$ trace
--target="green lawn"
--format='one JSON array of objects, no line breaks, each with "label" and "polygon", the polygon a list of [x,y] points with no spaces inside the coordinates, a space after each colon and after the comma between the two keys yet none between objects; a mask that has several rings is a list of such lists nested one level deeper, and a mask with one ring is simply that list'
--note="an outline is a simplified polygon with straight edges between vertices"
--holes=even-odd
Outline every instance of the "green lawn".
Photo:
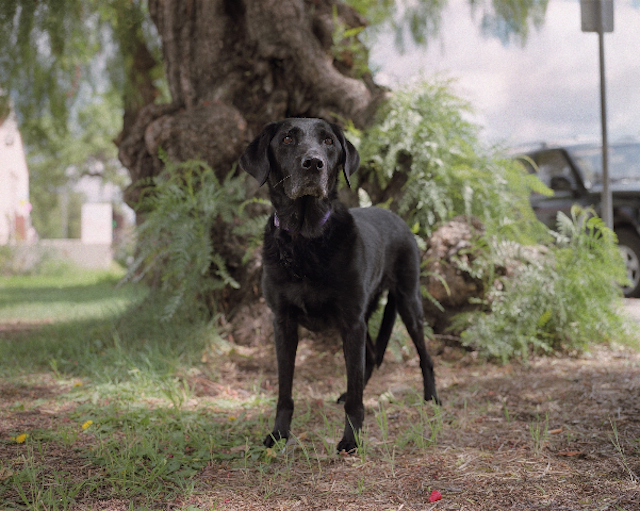
[{"label": "green lawn", "polygon": [[148,297],[148,289],[143,284],[121,283],[124,271],[86,271],[67,268],[50,274],[0,277],[0,377],[8,378],[45,370],[74,377],[90,378],[94,382],[130,381],[133,374],[146,374],[150,379],[164,378],[199,360],[204,347],[217,339],[215,328],[199,317],[188,317],[184,315],[169,322],[160,320],[161,304]]},{"label": "green lawn", "polygon": [[124,274],[121,270],[95,271],[68,269],[57,275],[33,275],[6,277],[0,277],[0,323],[18,322],[25,323],[60,322],[85,319],[103,319],[121,314],[132,302],[139,301],[145,294],[145,289],[141,286],[126,285],[117,286]]}]

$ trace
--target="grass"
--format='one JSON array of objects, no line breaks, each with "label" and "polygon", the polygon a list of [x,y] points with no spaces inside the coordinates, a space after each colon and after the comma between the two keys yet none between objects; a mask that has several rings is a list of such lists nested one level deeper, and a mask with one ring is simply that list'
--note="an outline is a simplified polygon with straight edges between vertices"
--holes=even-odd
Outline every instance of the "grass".
[{"label": "grass", "polygon": [[23,322],[35,322],[52,321],[61,322],[91,319],[102,319],[122,313],[132,301],[138,301],[145,293],[142,287],[126,286],[114,287],[125,274],[116,268],[109,271],[77,271],[71,268],[67,268],[53,274],[0,277],[0,321]]},{"label": "grass", "polygon": [[200,318],[187,317],[171,322],[163,322],[158,319],[159,306],[155,306],[152,300],[145,300],[147,293],[145,286],[129,284],[118,285],[124,273],[118,270],[104,271],[78,271],[69,268],[53,274],[7,277],[0,278],[0,323],[6,325],[0,332],[0,361],[0,375],[6,377],[41,371],[47,369],[58,375],[88,377],[95,381],[121,381],[134,379],[136,371],[161,377],[172,374],[182,365],[190,365],[201,356],[203,346],[215,337],[215,331]]},{"label": "grass", "polygon": [[[619,456],[620,462],[629,476],[630,480],[637,482],[639,482],[640,480],[639,476],[631,469],[626,455],[624,447],[621,445],[621,441],[617,425],[615,420],[609,417],[609,422],[611,426],[612,432],[610,436],[610,440],[615,448]],[[636,440],[640,443],[640,439]]]},{"label": "grass", "polygon": [[529,424],[529,429],[531,437],[533,448],[533,452],[539,455],[542,451],[549,437],[548,415],[544,421],[540,421],[539,419],[534,423]]},{"label": "grass", "polygon": [[[205,346],[218,340],[214,329],[200,318],[189,318],[168,322],[159,321],[153,301],[145,300],[148,291],[141,285],[118,285],[124,273],[117,270],[98,272],[56,268],[55,272],[24,276],[3,277],[0,282],[0,368],[5,387],[13,389],[54,388],[55,399],[38,399],[28,404],[23,400],[12,400],[10,412],[30,413],[44,402],[64,418],[56,429],[13,426],[0,442],[24,446],[19,456],[0,467],[0,495],[7,491],[14,496],[9,500],[0,500],[0,507],[19,505],[34,509],[66,509],[79,498],[88,494],[124,498],[144,507],[163,498],[183,498],[193,490],[193,476],[209,464],[254,454],[252,450],[237,450],[247,445],[253,424],[264,431],[264,420],[233,416],[218,402],[216,409],[193,410],[188,405],[194,394],[185,374],[198,363]],[[79,467],[91,467],[82,477],[74,470],[74,465],[58,466],[53,462],[62,448],[76,451]],[[239,403],[237,399],[234,403],[236,416]]]},{"label": "grass", "polygon": [[[7,277],[0,285],[0,325],[12,325],[0,333],[0,509],[178,509],[182,510],[326,508],[355,509],[437,509],[427,499],[435,488],[443,494],[442,509],[528,509],[527,501],[546,508],[598,509],[615,508],[631,510],[640,486],[630,475],[638,473],[640,430],[618,410],[633,409],[633,397],[623,389],[636,385],[640,358],[628,355],[623,365],[617,355],[535,362],[526,367],[481,365],[436,357],[437,375],[445,407],[424,404],[419,396],[420,378],[415,355],[406,353],[402,329],[394,333],[399,348],[374,375],[365,393],[365,425],[358,441],[358,455],[343,458],[334,453],[344,425],[344,412],[334,401],[344,388],[343,361],[337,356],[341,347],[317,345],[302,336],[295,384],[296,410],[291,441],[264,450],[261,441],[272,425],[277,379],[272,346],[227,347],[210,324],[194,317],[162,323],[144,287],[116,287],[120,272]],[[619,389],[614,402],[602,401],[597,389]],[[609,412],[620,419],[605,424],[592,419]],[[28,328],[16,327],[7,310],[12,310]]]},{"label": "grass", "polygon": [[140,301],[147,293],[142,286],[131,286],[115,287],[124,273],[116,269],[109,271],[79,271],[69,267],[57,267],[53,272],[33,275],[0,277],[0,322],[6,326],[0,331],[0,338],[5,337],[5,342],[0,342],[0,375],[7,376],[15,373],[36,371],[51,365],[54,372],[63,370],[66,361],[76,366],[91,359],[91,353],[100,349],[116,321],[128,307]]}]

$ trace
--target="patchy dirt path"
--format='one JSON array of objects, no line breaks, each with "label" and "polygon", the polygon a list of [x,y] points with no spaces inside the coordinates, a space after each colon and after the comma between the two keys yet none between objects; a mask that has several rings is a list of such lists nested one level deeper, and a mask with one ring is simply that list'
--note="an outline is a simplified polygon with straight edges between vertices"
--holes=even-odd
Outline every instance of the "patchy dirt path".
[{"label": "patchy dirt path", "polygon": [[[403,364],[385,361],[381,371],[374,375],[366,392],[367,415],[366,425],[370,450],[365,459],[328,462],[312,477],[291,469],[283,481],[270,487],[251,474],[229,471],[225,476],[230,483],[225,487],[219,485],[212,493],[224,497],[225,509],[396,509],[481,510],[532,509],[575,510],[640,510],[640,356],[634,352],[599,349],[578,358],[543,358],[526,365],[496,366],[474,362],[472,357],[451,349],[436,359],[437,375],[444,406],[440,417],[431,410],[426,417],[411,396],[421,386],[418,366],[412,358]],[[313,357],[306,357],[299,365],[297,388],[312,388],[318,377]],[[388,430],[384,435],[375,417],[380,417],[380,395],[385,403]],[[319,419],[307,423],[299,435],[323,426]],[[428,502],[432,491],[437,489],[444,497],[436,503]],[[431,436],[436,442],[422,448],[419,439]],[[338,395],[341,385],[329,390],[330,395]],[[311,406],[309,397],[300,407]],[[252,487],[252,499],[245,492]]]},{"label": "patchy dirt path", "polygon": [[[435,358],[440,392],[444,402],[442,409],[423,405],[415,391],[421,387],[419,367],[413,355],[398,363],[389,355],[366,389],[365,451],[362,456],[341,457],[332,453],[342,424],[342,408],[332,402],[345,385],[339,346],[301,339],[295,383],[296,411],[293,427],[300,444],[274,453],[271,461],[239,460],[211,464],[195,477],[195,493],[167,502],[158,499],[155,509],[300,510],[540,510],[639,510],[640,504],[640,354],[631,351],[598,348],[580,357],[537,358],[528,365],[511,364],[503,366],[481,363],[462,351],[447,349]],[[53,430],[67,426],[72,404],[62,398],[70,387],[40,377],[38,383],[0,386],[0,461],[18,460],[24,447],[5,440],[8,432],[28,428]],[[190,405],[196,409],[257,391],[269,397],[275,394],[272,348],[259,346],[228,357],[219,367],[218,378],[211,378],[203,371],[189,381],[196,391]],[[87,471],[87,464],[77,453],[81,445],[56,446],[49,449],[52,455],[46,463],[60,463],[77,478]],[[130,502],[93,497],[88,493],[70,509],[128,510]],[[272,404],[248,414],[272,414]],[[434,489],[442,495],[441,500],[430,502]]]},{"label": "patchy dirt path", "polygon": [[[195,490],[181,497],[154,501],[151,509],[289,510],[442,510],[473,511],[496,510],[639,511],[640,503],[640,354],[630,350],[599,347],[584,355],[532,359],[528,364],[497,365],[484,363],[462,350],[432,346],[439,390],[444,403],[442,409],[423,404],[417,392],[421,387],[419,366],[413,352],[388,352],[383,366],[375,372],[365,392],[365,449],[360,456],[341,457],[332,452],[341,434],[343,411],[333,400],[345,389],[344,366],[339,343],[302,336],[298,353],[294,391],[297,406],[292,429],[299,443],[252,460],[236,449],[234,460],[212,463],[194,477]],[[17,432],[69,430],[75,403],[66,397],[74,382],[62,382],[51,375],[38,375],[15,382],[0,382],[0,510],[16,502],[16,492],[3,485],[22,465],[26,447],[10,440]],[[232,404],[257,394],[261,399],[276,396],[275,356],[271,345],[239,347],[223,357],[203,355],[204,366],[190,370],[184,379],[194,393],[188,403],[191,409],[213,409],[223,401],[230,413],[265,423],[265,435],[272,420],[273,402],[249,408],[239,403],[235,412]],[[90,464],[82,454],[91,440],[85,436],[80,440],[48,445],[41,462],[44,472],[66,471],[71,478],[100,477],[101,468]],[[86,492],[69,509],[128,510],[132,502]],[[625,310],[640,323],[640,300],[625,300]],[[5,329],[18,340],[25,326]],[[434,490],[443,497],[433,502]],[[251,442],[260,444],[253,432]]]}]

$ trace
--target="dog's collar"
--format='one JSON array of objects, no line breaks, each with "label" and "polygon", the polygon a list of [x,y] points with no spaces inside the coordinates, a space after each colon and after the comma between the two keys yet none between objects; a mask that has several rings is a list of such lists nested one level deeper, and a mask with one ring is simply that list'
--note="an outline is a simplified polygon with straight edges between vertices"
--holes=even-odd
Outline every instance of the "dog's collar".
[{"label": "dog's collar", "polygon": [[[329,218],[331,214],[331,209],[328,209],[324,216],[323,217],[320,221],[318,225],[318,228],[322,226],[326,223]],[[274,211],[274,226],[279,228],[280,226],[280,221],[276,211],[275,213]],[[282,229],[288,232],[291,232],[291,229],[290,229],[283,227]]]}]

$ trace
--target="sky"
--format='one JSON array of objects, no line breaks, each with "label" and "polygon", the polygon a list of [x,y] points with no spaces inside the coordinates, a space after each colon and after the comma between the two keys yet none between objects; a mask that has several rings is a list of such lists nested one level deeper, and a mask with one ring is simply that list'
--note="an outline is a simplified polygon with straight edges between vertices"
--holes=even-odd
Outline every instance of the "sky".
[{"label": "sky", "polygon": [[[544,23],[538,31],[533,27],[524,48],[514,42],[505,47],[499,39],[481,35],[479,16],[472,18],[468,0],[449,0],[442,19],[441,36],[424,48],[408,47],[402,55],[395,49],[392,34],[379,35],[371,48],[371,62],[377,82],[394,87],[419,76],[438,75],[455,79],[454,91],[473,106],[475,115],[473,120],[483,128],[482,137],[485,141],[513,146],[541,141],[578,140],[601,140],[600,83],[598,34],[581,32],[579,0],[549,0]],[[604,35],[608,131],[609,140],[613,141],[628,137],[640,139],[640,3],[636,0],[614,0],[614,31]]]}]

